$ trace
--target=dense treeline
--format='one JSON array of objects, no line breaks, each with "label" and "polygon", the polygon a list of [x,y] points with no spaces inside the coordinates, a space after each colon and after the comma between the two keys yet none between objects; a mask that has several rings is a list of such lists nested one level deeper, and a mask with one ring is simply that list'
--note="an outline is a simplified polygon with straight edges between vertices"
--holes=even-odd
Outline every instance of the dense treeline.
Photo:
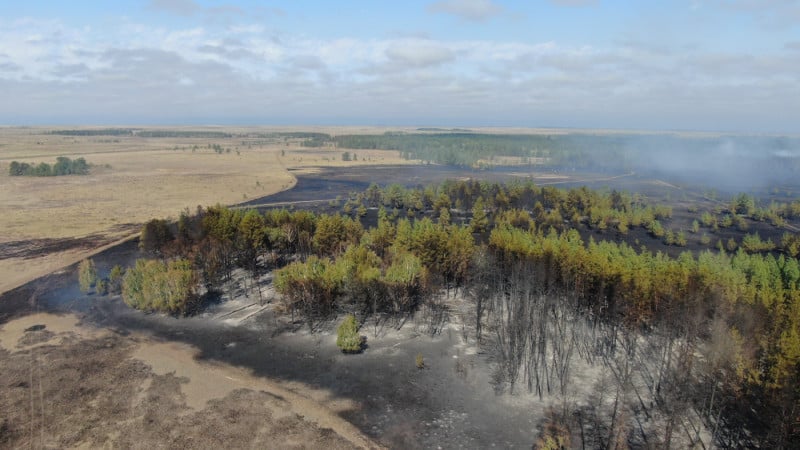
[{"label": "dense treeline", "polygon": [[138,137],[153,138],[193,138],[216,139],[225,139],[235,137],[231,133],[215,131],[207,131],[175,130],[142,130],[135,133]]},{"label": "dense treeline", "polygon": [[241,133],[235,134],[226,132],[202,130],[144,130],[140,128],[104,128],[100,129],[67,129],[51,131],[47,134],[65,136],[82,136],[86,137],[97,136],[136,136],[150,138],[195,138],[226,139],[235,137],[273,139],[303,139],[309,142],[328,142],[332,139],[329,134],[314,132],[282,132],[260,133]]},{"label": "dense treeline", "polygon": [[[137,270],[159,280],[151,292],[170,307],[158,308],[141,293],[130,304],[147,309],[186,310],[174,298],[157,292],[177,292],[190,300],[195,293],[171,288],[168,279],[195,280],[212,290],[225,284],[237,266],[250,274],[253,287],[259,270],[278,268],[273,282],[287,311],[301,314],[312,327],[317,319],[342,311],[364,318],[380,312],[398,318],[420,310],[431,317],[431,330],[438,330],[447,308],[442,302],[454,292],[473,306],[476,339],[493,347],[503,382],[513,387],[518,381],[533,393],[567,393],[572,355],[592,361],[601,357],[618,382],[613,413],[603,421],[595,410],[596,430],[607,430],[593,443],[604,446],[613,441],[634,439],[623,423],[635,414],[656,415],[668,425],[658,442],[668,443],[681,416],[692,408],[714,433],[712,438],[720,445],[784,446],[799,439],[800,385],[800,265],[787,248],[777,254],[754,234],[735,251],[711,248],[675,257],[613,240],[595,241],[608,229],[618,236],[637,226],[656,232],[655,223],[669,223],[672,209],[624,192],[603,192],[582,188],[563,190],[521,182],[504,185],[474,181],[454,181],[418,189],[373,185],[341,205],[345,214],[317,214],[306,211],[270,210],[263,213],[217,207],[182,214],[176,224],[153,220],[143,231],[141,247],[167,263],[137,263]],[[656,404],[643,409],[632,406],[628,392],[635,360],[645,356],[638,364],[657,361],[643,372]],[[756,202],[742,194],[713,217],[757,214]],[[374,226],[365,229],[360,220],[370,209],[379,211]],[[797,243],[796,234],[788,233],[785,240]],[[579,230],[600,231],[586,238]]]},{"label": "dense treeline", "polygon": [[244,133],[239,136],[243,137],[269,139],[276,139],[280,138],[285,139],[314,139],[326,141],[330,141],[330,135],[325,133],[313,132],[271,132],[267,133]]},{"label": "dense treeline", "polygon": [[78,158],[74,160],[66,157],[58,157],[55,163],[52,165],[43,162],[38,164],[21,163],[17,161],[12,161],[9,166],[9,176],[31,176],[42,177],[72,175],[88,175],[90,166],[84,158]]},{"label": "dense treeline", "polygon": [[103,129],[81,129],[59,130],[52,131],[48,134],[67,136],[128,136],[132,135],[136,129],[128,128],[107,128]]},{"label": "dense treeline", "polygon": [[[517,162],[539,164],[549,167],[572,170],[593,170],[610,172],[631,171],[658,174],[664,172],[674,176],[707,181],[710,173],[717,182],[723,183],[756,173],[771,173],[773,181],[783,177],[791,177],[800,166],[800,159],[793,152],[800,142],[798,138],[765,136],[695,136],[672,134],[647,135],[641,134],[602,134],[582,133],[538,134],[492,134],[461,132],[419,133],[389,132],[378,135],[318,135],[304,141],[306,146],[315,147],[334,145],[340,149],[379,149],[400,151],[404,158],[449,165],[466,166],[504,165],[502,157],[517,157]],[[714,164],[735,154],[735,163],[723,170],[715,168]]]},{"label": "dense treeline", "polygon": [[523,157],[546,156],[553,143],[548,136],[530,135],[497,135],[462,133],[420,134],[404,134],[388,133],[381,135],[341,135],[334,138],[337,146],[342,148],[398,150],[406,159],[419,159],[449,165],[471,165],[482,159],[488,159],[493,156],[512,156]]}]

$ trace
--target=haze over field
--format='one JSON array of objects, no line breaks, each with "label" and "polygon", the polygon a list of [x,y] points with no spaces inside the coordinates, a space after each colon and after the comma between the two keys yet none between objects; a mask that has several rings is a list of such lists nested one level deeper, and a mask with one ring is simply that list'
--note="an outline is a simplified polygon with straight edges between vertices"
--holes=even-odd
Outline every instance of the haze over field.
[{"label": "haze over field", "polygon": [[0,112],[2,124],[209,124],[366,124],[454,126],[538,126],[707,130],[800,133],[800,6],[797,1],[683,0],[662,3],[623,1],[560,0],[525,2],[490,0],[420,0],[401,2],[130,0],[107,3],[39,1],[0,4],[0,90],[5,93]]}]

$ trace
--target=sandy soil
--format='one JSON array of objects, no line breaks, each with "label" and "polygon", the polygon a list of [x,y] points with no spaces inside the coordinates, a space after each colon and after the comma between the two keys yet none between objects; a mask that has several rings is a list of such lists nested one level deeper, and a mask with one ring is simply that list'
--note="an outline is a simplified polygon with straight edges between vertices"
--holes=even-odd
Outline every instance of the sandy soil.
[{"label": "sandy soil", "polygon": [[4,323],[0,332],[0,411],[0,446],[11,448],[23,447],[92,448],[206,448],[222,446],[226,448],[379,448],[338,415],[303,394],[304,386],[294,382],[291,390],[233,367],[195,360],[196,350],[185,344],[157,342],[145,336],[135,334],[124,336],[107,329],[98,329],[81,323],[76,316],[37,313]]}]

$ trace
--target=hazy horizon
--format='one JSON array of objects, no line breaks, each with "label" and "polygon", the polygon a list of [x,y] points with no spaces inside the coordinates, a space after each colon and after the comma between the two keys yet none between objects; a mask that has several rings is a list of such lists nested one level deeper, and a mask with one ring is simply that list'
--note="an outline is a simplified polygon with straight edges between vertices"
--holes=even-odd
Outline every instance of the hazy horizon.
[{"label": "hazy horizon", "polygon": [[551,128],[789,134],[800,133],[800,5],[797,1],[683,0],[655,5],[629,1],[557,0],[527,2],[480,0],[418,0],[399,3],[288,1],[275,2],[182,0],[130,0],[112,3],[35,1],[0,5],[0,87],[6,94],[0,110],[0,124],[33,126],[139,124],[157,126],[330,126]]}]

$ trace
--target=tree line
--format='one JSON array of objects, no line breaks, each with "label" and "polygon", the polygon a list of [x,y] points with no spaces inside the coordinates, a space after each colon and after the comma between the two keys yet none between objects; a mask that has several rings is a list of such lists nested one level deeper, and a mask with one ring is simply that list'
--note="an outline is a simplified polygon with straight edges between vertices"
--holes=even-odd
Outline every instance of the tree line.
[{"label": "tree line", "polygon": [[105,128],[103,129],[76,129],[54,130],[49,132],[48,134],[66,136],[131,136],[137,129],[127,128]]},{"label": "tree line", "polygon": [[42,177],[72,175],[85,175],[89,174],[90,164],[89,165],[83,157],[73,160],[67,157],[58,157],[53,165],[43,162],[37,164],[21,163],[17,161],[12,161],[9,166],[9,176],[31,176]]}]

